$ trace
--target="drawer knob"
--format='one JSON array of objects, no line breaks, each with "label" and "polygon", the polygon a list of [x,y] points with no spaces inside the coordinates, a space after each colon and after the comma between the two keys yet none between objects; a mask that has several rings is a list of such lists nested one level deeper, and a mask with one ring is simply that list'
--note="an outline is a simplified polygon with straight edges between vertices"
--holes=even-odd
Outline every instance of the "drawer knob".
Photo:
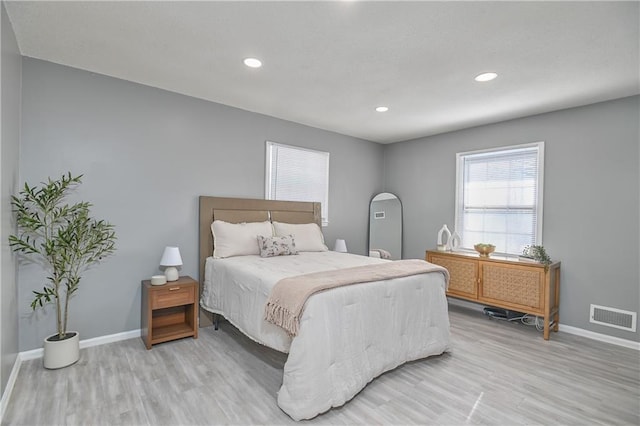
[{"label": "drawer knob", "polygon": [[173,291],[178,290],[181,288],[179,287],[171,287],[170,286],[169,291]]}]

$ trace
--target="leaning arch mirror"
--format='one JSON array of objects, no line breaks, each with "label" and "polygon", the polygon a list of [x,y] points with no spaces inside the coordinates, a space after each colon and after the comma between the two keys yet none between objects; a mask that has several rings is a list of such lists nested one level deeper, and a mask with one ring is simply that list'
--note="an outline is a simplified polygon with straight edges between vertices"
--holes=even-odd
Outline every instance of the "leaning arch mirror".
[{"label": "leaning arch mirror", "polygon": [[397,260],[402,258],[402,206],[398,197],[391,193],[386,192],[375,195],[370,204],[369,231],[369,255],[373,257],[379,257]]}]

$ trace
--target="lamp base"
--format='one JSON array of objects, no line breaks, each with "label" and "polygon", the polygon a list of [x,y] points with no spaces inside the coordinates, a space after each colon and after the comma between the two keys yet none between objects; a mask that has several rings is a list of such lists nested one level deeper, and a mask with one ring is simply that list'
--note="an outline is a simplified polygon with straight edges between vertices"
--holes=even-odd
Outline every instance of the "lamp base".
[{"label": "lamp base", "polygon": [[174,281],[178,281],[179,277],[178,271],[176,267],[166,267],[165,272],[166,280],[169,282]]}]

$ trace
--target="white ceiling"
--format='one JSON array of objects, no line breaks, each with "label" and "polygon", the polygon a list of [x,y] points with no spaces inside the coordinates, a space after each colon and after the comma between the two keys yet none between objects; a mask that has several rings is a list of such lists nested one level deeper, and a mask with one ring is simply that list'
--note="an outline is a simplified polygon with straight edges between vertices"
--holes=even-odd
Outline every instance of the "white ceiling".
[{"label": "white ceiling", "polygon": [[[5,2],[22,55],[83,69],[381,143],[390,143],[640,93],[639,44],[639,2],[377,2],[355,1],[313,2],[94,2],[19,2]],[[476,83],[472,77],[484,71],[497,71],[498,79],[487,83]],[[259,69],[246,68],[241,61],[247,57],[258,57],[265,65]],[[373,109],[380,104],[391,108],[387,113],[378,113]]]}]

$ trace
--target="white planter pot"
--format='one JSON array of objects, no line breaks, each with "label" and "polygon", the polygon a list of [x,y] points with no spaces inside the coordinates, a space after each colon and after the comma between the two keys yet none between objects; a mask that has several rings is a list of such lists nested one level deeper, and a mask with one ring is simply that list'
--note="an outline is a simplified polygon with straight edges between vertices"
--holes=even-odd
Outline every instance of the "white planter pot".
[{"label": "white planter pot", "polygon": [[57,338],[57,334],[47,337],[44,341],[44,367],[48,369],[56,369],[65,367],[75,363],[79,360],[79,332],[69,331],[66,333],[74,336],[63,340],[50,340],[53,338]]}]

